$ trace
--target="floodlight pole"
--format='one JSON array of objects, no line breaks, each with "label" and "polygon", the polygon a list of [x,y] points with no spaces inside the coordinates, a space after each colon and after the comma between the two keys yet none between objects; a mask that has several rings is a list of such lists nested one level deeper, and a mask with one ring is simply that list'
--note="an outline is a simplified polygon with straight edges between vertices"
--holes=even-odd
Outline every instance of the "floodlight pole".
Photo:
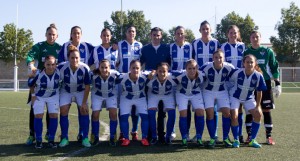
[{"label": "floodlight pole", "polygon": [[121,1],[121,15],[120,13],[121,17],[120,16],[121,24],[121,37],[122,39],[123,32],[122,27],[123,29],[123,22],[122,13],[123,9],[122,11],[123,6],[122,8],[123,4],[122,6],[122,0]]},{"label": "floodlight pole", "polygon": [[18,87],[18,73],[17,58],[17,41],[18,43],[17,39],[18,25],[18,3],[17,6],[17,14],[16,29],[16,42],[15,47],[14,62],[14,92],[17,92],[19,90]]}]

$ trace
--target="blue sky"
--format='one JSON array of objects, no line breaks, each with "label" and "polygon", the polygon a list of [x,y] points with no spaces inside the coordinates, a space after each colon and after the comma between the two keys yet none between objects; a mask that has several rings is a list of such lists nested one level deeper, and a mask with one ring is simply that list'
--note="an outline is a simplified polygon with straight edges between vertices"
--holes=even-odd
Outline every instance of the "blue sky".
[{"label": "blue sky", "polygon": [[[215,24],[220,23],[220,20],[229,13],[234,11],[241,16],[244,17],[248,14],[252,17],[262,34],[263,42],[269,42],[270,36],[277,36],[277,31],[273,29],[281,17],[281,9],[289,7],[291,0],[246,0],[242,1],[234,0],[212,0],[208,1],[198,0],[186,0],[182,1],[176,0],[123,0],[123,11],[132,10],[141,10],[144,12],[146,19],[151,21],[153,27],[158,26],[167,31],[174,26],[181,25],[192,30],[196,38],[200,37],[198,30],[201,22],[207,19],[215,30]],[[8,0],[0,6],[0,31],[3,31],[3,26],[8,23],[16,23],[18,18],[18,28],[30,29],[33,33],[33,38],[35,43],[45,40],[45,31],[49,24],[54,22],[58,28],[59,36],[57,42],[61,44],[68,41],[71,27],[77,25],[81,27],[83,31],[82,41],[90,42],[94,45],[99,45],[101,42],[99,36],[105,20],[111,21],[110,16],[113,11],[121,10],[121,0],[84,0],[53,0],[49,1],[37,0]],[[293,0],[299,8],[300,6],[300,0]],[[17,3],[18,5],[18,17],[17,14]]]}]

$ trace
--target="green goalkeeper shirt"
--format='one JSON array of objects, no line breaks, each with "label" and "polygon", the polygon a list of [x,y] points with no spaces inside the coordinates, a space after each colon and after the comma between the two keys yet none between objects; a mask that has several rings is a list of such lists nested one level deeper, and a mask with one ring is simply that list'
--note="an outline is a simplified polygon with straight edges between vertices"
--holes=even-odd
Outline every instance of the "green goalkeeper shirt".
[{"label": "green goalkeeper shirt", "polygon": [[255,49],[251,47],[247,49],[244,53],[244,56],[251,54],[255,56],[257,60],[257,62],[263,73],[264,78],[265,80],[269,80],[272,78],[278,79],[279,77],[279,66],[274,54],[274,52],[269,48],[265,48],[267,47],[260,46],[259,48]]},{"label": "green goalkeeper shirt", "polygon": [[45,41],[41,42],[40,42],[34,45],[29,52],[28,52],[26,61],[27,65],[31,62],[34,61],[37,68],[41,70],[44,68],[44,61],[46,56],[51,55],[53,55],[57,60],[58,54],[59,50],[60,52],[61,46],[57,43],[55,43],[52,45],[49,44]]}]

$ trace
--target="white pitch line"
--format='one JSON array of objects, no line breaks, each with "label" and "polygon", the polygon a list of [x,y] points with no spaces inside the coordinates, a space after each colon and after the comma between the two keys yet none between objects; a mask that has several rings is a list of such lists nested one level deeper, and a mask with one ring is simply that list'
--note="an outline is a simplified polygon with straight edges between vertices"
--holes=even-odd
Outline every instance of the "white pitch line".
[{"label": "white pitch line", "polygon": [[[73,157],[82,153],[90,149],[88,148],[82,148],[78,150],[71,153],[66,154],[64,157],[60,157],[56,159],[50,160],[47,161],[62,161],[66,159],[70,159],[68,158]],[[106,141],[108,139],[110,132],[109,125],[106,123],[100,120],[100,125],[103,125],[104,127],[104,131],[102,136],[100,137],[99,138],[100,141]],[[30,110],[26,108],[14,108],[4,107],[0,107],[2,109],[20,110]],[[79,115],[73,114],[68,114],[73,116],[77,116]]]}]

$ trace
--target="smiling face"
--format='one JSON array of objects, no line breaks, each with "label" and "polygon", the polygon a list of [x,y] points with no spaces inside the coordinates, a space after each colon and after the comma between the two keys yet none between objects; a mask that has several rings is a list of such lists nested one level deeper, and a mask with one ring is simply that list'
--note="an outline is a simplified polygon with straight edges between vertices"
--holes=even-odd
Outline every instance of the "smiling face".
[{"label": "smiling face", "polygon": [[101,32],[101,36],[100,37],[102,41],[102,44],[109,44],[111,39],[111,32],[109,30],[105,30]]},{"label": "smiling face", "polygon": [[70,52],[68,59],[69,63],[70,61],[70,66],[74,68],[77,68],[79,64],[80,58],[79,52],[77,51],[74,51]]},{"label": "smiling face", "polygon": [[157,74],[158,80],[162,82],[166,80],[168,75],[168,66],[166,65],[162,65],[158,67],[157,70]]},{"label": "smiling face", "polygon": [[254,56],[252,55],[248,55],[244,58],[243,63],[244,67],[247,72],[253,72],[255,69],[256,64],[257,66],[256,61],[256,60]]},{"label": "smiling face", "polygon": [[48,58],[47,57],[44,63],[45,70],[46,74],[50,74],[49,75],[53,74],[56,68],[56,61],[55,57],[51,56]]},{"label": "smiling face", "polygon": [[126,40],[131,42],[131,41],[135,40],[136,34],[136,28],[134,27],[129,27],[126,32]]},{"label": "smiling face", "polygon": [[81,36],[82,36],[82,32],[80,28],[76,27],[72,29],[71,32],[71,38],[72,42],[78,42],[76,43],[80,42]]},{"label": "smiling face", "polygon": [[100,74],[102,78],[107,78],[109,76],[110,70],[110,65],[108,61],[105,61],[101,62],[101,63],[99,67]]},{"label": "smiling face", "polygon": [[231,30],[230,28],[227,34],[228,39],[229,43],[235,44],[236,42],[237,44],[238,39],[240,36],[239,29],[236,27],[231,27]]},{"label": "smiling face", "polygon": [[47,43],[53,45],[55,42],[58,36],[57,31],[55,28],[49,28],[46,33],[46,39]]},{"label": "smiling face", "polygon": [[162,32],[160,31],[154,31],[152,32],[151,33],[151,40],[152,44],[156,46],[160,44],[162,37]]},{"label": "smiling face", "polygon": [[214,53],[213,56],[213,60],[215,68],[220,69],[220,67],[222,67],[224,60],[224,53],[220,51],[218,51]]},{"label": "smiling face", "polygon": [[207,23],[202,25],[201,26],[199,30],[203,38],[205,38],[210,37],[211,33],[211,29],[209,24]]},{"label": "smiling face", "polygon": [[138,61],[136,61],[130,64],[130,78],[134,80],[138,78],[140,74],[141,66],[140,62]]},{"label": "smiling face", "polygon": [[178,28],[175,32],[175,39],[176,43],[182,44],[183,42],[184,44],[185,38],[185,32],[184,28]]},{"label": "smiling face", "polygon": [[252,47],[258,47],[260,44],[261,38],[261,34],[258,32],[254,32],[250,35],[250,39]]},{"label": "smiling face", "polygon": [[198,66],[196,62],[197,61],[192,61],[188,63],[187,64],[186,69],[187,75],[189,79],[195,79],[197,75]]}]

